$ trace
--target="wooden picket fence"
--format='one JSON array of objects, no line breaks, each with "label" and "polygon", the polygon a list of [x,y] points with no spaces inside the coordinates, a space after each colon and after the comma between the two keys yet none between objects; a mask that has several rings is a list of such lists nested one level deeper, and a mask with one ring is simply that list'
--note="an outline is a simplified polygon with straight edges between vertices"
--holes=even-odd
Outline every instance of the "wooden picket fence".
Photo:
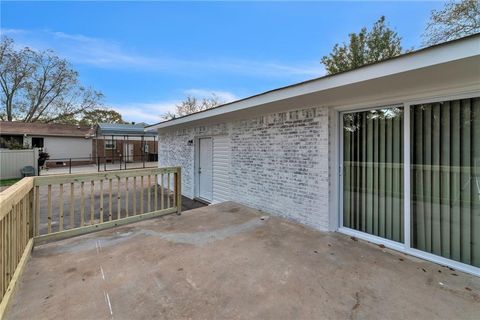
[{"label": "wooden picket fence", "polygon": [[0,305],[0,319],[1,319],[18,278],[35,243],[57,240],[150,218],[175,213],[181,214],[181,169],[177,167],[167,167],[96,173],[44,176],[24,178],[0,194],[0,291],[2,298]]},{"label": "wooden picket fence", "polygon": [[30,177],[21,180],[0,194],[0,255],[1,259],[0,268],[0,292],[2,295],[2,301],[0,305],[0,319],[5,309],[4,301],[11,296],[13,290],[13,286],[20,275],[20,271],[25,263],[33,245],[32,215],[33,191],[34,178]]}]

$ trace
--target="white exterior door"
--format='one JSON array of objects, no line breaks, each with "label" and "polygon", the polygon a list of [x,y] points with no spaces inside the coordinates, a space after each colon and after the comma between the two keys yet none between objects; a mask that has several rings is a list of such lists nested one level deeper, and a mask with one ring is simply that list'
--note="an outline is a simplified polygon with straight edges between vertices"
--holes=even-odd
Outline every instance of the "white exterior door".
[{"label": "white exterior door", "polygon": [[133,159],[134,145],[130,143],[125,143],[124,146],[124,158],[126,162],[133,162]]},{"label": "white exterior door", "polygon": [[231,150],[230,137],[226,136],[217,136],[213,137],[213,194],[212,203],[218,203],[231,200],[230,189],[231,183],[230,179],[231,165]]},{"label": "white exterior door", "polygon": [[199,144],[198,179],[198,195],[199,197],[208,201],[212,201],[213,195],[213,169],[212,160],[213,156],[212,143],[212,138],[199,138]]}]

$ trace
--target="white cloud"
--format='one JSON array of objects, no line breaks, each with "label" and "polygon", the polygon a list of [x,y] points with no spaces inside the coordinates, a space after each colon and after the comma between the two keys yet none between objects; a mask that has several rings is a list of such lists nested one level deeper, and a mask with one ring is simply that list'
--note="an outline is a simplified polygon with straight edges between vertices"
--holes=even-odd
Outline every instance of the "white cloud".
[{"label": "white cloud", "polygon": [[0,31],[2,32],[0,32],[2,36],[5,35],[11,36],[23,34],[27,33],[27,31],[22,29],[1,28]]},{"label": "white cloud", "polygon": [[[286,79],[290,77],[301,78],[310,78],[319,76],[326,73],[318,61],[314,61],[295,65],[269,61],[260,61],[230,58],[214,57],[208,60],[192,60],[168,57],[148,56],[125,48],[121,43],[110,40],[91,37],[80,34],[69,34],[62,32],[47,30],[2,29],[0,33],[13,38],[17,47],[27,46],[37,50],[53,49],[60,55],[75,63],[98,67],[131,70],[139,69],[143,71],[197,74],[217,73],[246,75],[252,77],[280,77]],[[231,92],[219,90],[211,90],[199,88],[192,88],[182,91],[183,96],[171,100],[147,102],[134,102],[114,104],[109,106],[121,113],[125,120],[139,122],[154,123],[162,120],[161,115],[167,112],[175,110],[175,105],[179,103],[188,95],[204,98],[216,94],[223,102],[231,102],[239,98]]]},{"label": "white cloud", "polygon": [[314,77],[318,77],[325,74],[325,70],[321,64],[317,61],[295,65],[291,65],[283,64],[278,62],[264,61],[240,60],[221,60],[217,63],[210,65],[210,67],[220,70],[227,70],[232,73],[269,77],[284,77],[293,76]]},{"label": "white cloud", "polygon": [[312,61],[294,65],[271,61],[260,61],[230,58],[215,57],[209,60],[192,60],[162,56],[149,56],[127,49],[118,42],[109,40],[91,37],[79,34],[68,34],[63,32],[44,30],[1,29],[2,34],[12,37],[16,42],[17,46],[28,46],[39,50],[52,49],[72,62],[106,68],[130,69],[134,68],[153,71],[166,71],[175,73],[192,72],[216,72],[247,75],[261,77],[285,77],[292,76],[315,77],[325,73],[324,69],[318,61]]},{"label": "white cloud", "polygon": [[230,102],[238,99],[235,94],[227,91],[211,90],[194,88],[192,89],[188,89],[183,91],[184,96],[175,99],[152,102],[133,102],[125,104],[115,104],[108,106],[121,114],[124,120],[131,122],[143,122],[151,124],[163,121],[162,115],[169,111],[174,112],[176,105],[180,103],[184,98],[185,96],[190,95],[194,96],[198,98],[203,98],[211,96],[212,93],[216,94],[223,102]]},{"label": "white cloud", "polygon": [[220,100],[221,101],[225,103],[230,102],[236,100],[238,100],[238,97],[234,94],[230,92],[226,91],[211,90],[201,89],[197,89],[193,88],[195,89],[189,89],[184,91],[184,94],[188,96],[189,95],[194,96],[198,98],[207,98],[213,96],[211,95],[216,95]]},{"label": "white cloud", "polygon": [[153,62],[136,54],[128,52],[122,48],[120,44],[114,41],[100,39],[77,34],[69,34],[61,32],[54,32],[47,30],[34,31],[15,29],[1,29],[2,34],[13,38],[17,47],[22,47],[27,46],[39,50],[53,49],[59,54],[64,57],[75,63],[86,64],[101,67],[120,67],[131,66],[143,67]]},{"label": "white cloud", "polygon": [[135,102],[124,104],[117,104],[109,106],[111,108],[115,110],[121,114],[124,120],[131,122],[144,122],[150,124],[156,123],[162,121],[162,115],[169,111],[174,111],[176,104],[180,102],[176,100],[172,100],[170,101],[146,102],[141,102],[135,103]]}]

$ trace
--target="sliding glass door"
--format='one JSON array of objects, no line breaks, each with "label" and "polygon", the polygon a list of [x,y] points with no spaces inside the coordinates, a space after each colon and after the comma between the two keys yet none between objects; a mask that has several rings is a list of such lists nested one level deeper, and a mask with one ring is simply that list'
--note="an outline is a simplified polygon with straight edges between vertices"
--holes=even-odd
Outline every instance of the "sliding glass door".
[{"label": "sliding glass door", "polygon": [[[341,113],[341,130],[342,138],[341,159],[343,167],[341,180],[342,198],[341,226],[366,237],[376,236],[403,244],[404,250],[425,257],[435,255],[480,268],[480,97],[407,105],[403,107],[388,107],[356,112]],[[407,227],[404,221],[411,221]],[[405,145],[410,145],[409,149],[405,150]],[[410,215],[405,220],[405,212]],[[404,208],[405,200],[409,205]]]},{"label": "sliding glass door", "polygon": [[410,108],[411,148],[411,220],[412,247],[420,250],[475,266],[480,267],[480,98],[474,98],[415,105]]},{"label": "sliding glass door", "polygon": [[343,114],[343,226],[362,232],[399,242],[403,242],[403,188],[403,108],[393,107]]}]

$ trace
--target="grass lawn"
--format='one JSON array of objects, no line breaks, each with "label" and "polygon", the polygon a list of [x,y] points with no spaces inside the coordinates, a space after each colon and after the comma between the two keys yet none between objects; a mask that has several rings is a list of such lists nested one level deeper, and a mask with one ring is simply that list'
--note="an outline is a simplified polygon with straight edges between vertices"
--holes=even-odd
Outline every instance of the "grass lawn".
[{"label": "grass lawn", "polygon": [[6,186],[10,186],[14,184],[20,180],[22,179],[18,178],[16,179],[6,179],[0,180],[0,187]]}]

